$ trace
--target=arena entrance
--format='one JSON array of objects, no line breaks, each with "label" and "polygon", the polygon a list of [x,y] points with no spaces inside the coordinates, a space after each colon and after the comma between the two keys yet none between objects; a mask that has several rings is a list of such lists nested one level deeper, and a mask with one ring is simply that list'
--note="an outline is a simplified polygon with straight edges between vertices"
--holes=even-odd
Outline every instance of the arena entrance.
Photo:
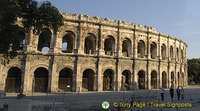
[{"label": "arena entrance", "polygon": [[7,92],[20,92],[21,86],[21,73],[22,73],[20,69],[16,67],[11,67],[13,68],[10,68],[8,72],[6,81],[5,90]]},{"label": "arena entrance", "polygon": [[103,76],[103,91],[113,91],[114,89],[114,71],[110,69],[106,69],[108,70],[104,71]]},{"label": "arena entrance", "polygon": [[94,78],[95,72],[91,69],[87,69],[83,72],[82,87],[82,91],[94,91]]},{"label": "arena entrance", "polygon": [[34,81],[33,85],[35,86],[33,86],[34,90],[34,92],[46,92],[48,88],[48,75],[49,73],[47,69],[42,67],[40,67],[36,69],[34,73],[34,79],[33,83]]},{"label": "arena entrance", "polygon": [[73,73],[72,69],[68,68],[64,68],[59,72],[59,76],[58,89],[59,92],[66,91],[72,91],[73,79]]},{"label": "arena entrance", "polygon": [[138,88],[141,89],[145,89],[145,71],[141,70],[138,72]]},{"label": "arena entrance", "polygon": [[157,72],[155,70],[151,72],[151,89],[157,89]]},{"label": "arena entrance", "polygon": [[121,85],[121,89],[124,90],[129,90],[129,87],[131,79],[131,72],[128,70],[126,70],[122,72],[122,76]]},{"label": "arena entrance", "polygon": [[167,75],[165,71],[163,72],[162,73],[162,87],[167,88]]}]

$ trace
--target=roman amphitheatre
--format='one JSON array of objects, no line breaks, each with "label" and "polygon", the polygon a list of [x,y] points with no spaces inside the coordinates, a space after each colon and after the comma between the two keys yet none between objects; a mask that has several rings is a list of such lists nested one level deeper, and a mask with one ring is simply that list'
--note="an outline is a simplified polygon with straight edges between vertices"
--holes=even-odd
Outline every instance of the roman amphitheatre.
[{"label": "roman amphitheatre", "polygon": [[[107,91],[135,90],[148,89],[159,89],[160,87],[169,88],[172,86],[176,88],[179,86],[188,87],[187,58],[187,44],[184,42],[174,37],[157,32],[155,28],[138,24],[104,18],[95,17],[91,16],[78,14],[62,13],[64,20],[64,24],[56,34],[50,28],[44,28],[40,34],[36,35],[32,33],[31,29],[29,33],[24,33],[22,25],[21,35],[23,35],[24,39],[21,43],[17,56],[8,62],[1,56],[0,73],[0,90],[4,90],[7,92],[20,92],[22,89],[24,93],[33,92],[61,92],[65,91],[74,92],[83,92],[92,91],[96,92]],[[45,35],[48,39],[42,38]],[[21,25],[20,20],[17,24]]]}]

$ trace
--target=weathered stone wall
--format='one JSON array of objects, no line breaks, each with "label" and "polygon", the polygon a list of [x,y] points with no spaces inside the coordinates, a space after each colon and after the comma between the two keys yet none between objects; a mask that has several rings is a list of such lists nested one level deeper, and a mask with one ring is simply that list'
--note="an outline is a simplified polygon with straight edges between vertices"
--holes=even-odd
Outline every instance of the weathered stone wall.
[{"label": "weathered stone wall", "polygon": [[[1,61],[2,65],[0,65],[0,91],[5,89],[7,75],[10,68],[15,67],[21,69],[22,86],[24,92],[31,92],[33,87],[34,72],[37,68],[42,67],[48,70],[48,90],[52,92],[58,92],[59,76],[59,72],[64,68],[68,68],[72,70],[72,91],[82,91],[83,73],[86,69],[90,69],[94,71],[94,83],[93,91],[103,91],[104,72],[108,69],[113,70],[113,79],[112,88],[114,91],[118,91],[122,90],[122,73],[126,70],[130,72],[130,76],[127,77],[130,82],[129,87],[131,90],[139,88],[138,78],[139,78],[138,72],[142,70],[145,72],[145,89],[152,89],[151,84],[151,72],[155,71],[157,76],[156,75],[157,88],[162,87],[162,73],[166,71],[166,85],[168,89],[172,85],[171,78],[171,73],[174,72],[174,87],[181,86],[185,87],[188,85],[187,62],[187,44],[176,38],[157,32],[155,28],[131,23],[103,18],[75,14],[63,13],[64,20],[64,26],[62,26],[56,34],[52,32],[49,52],[43,52],[37,51],[39,35],[34,35],[31,30],[26,36],[25,46],[18,56],[10,60],[8,64],[2,58]],[[72,53],[62,53],[62,38],[66,35],[66,31],[70,31],[74,33]],[[94,54],[87,54],[84,52],[85,44],[85,39],[89,34],[93,34],[95,37],[94,44]],[[114,40],[114,44],[112,52],[112,55],[106,55],[104,50],[105,46],[104,42],[110,35]],[[138,55],[139,49],[137,43],[142,40],[144,43],[144,57],[139,59]],[[125,57],[122,52],[123,48],[123,40],[129,40],[130,42],[127,53],[128,57]],[[155,59],[151,59],[151,44],[156,43],[156,48],[153,53],[155,52]],[[163,61],[162,57],[162,50],[161,46],[164,44],[166,48],[164,53],[167,55]],[[173,57],[170,56],[170,46],[173,46]],[[179,52],[178,57],[176,50],[178,47]],[[183,54],[180,53],[182,49]]]}]

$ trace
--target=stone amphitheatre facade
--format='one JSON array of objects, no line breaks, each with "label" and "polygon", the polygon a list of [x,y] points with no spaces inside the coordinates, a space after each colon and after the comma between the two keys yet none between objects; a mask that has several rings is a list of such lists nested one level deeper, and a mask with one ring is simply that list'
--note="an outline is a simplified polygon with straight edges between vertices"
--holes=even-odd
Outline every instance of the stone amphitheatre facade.
[{"label": "stone amphitheatre facade", "polygon": [[[29,33],[22,32],[25,38],[20,47],[19,54],[7,63],[1,56],[0,75],[0,90],[4,90],[8,92],[17,92],[21,89],[25,92],[44,92],[48,91],[52,92],[73,91],[71,92],[82,91],[114,91],[127,90],[150,89],[157,89],[161,87],[169,88],[173,85],[176,89],[179,85],[185,87],[188,85],[187,63],[187,44],[179,39],[157,32],[155,28],[122,21],[107,19],[109,18],[102,18],[76,14],[62,13],[64,20],[64,24],[57,33],[53,33],[49,28],[44,29],[47,33],[42,32],[38,35],[34,35],[31,29]],[[41,38],[46,34],[50,39],[45,39]]]}]

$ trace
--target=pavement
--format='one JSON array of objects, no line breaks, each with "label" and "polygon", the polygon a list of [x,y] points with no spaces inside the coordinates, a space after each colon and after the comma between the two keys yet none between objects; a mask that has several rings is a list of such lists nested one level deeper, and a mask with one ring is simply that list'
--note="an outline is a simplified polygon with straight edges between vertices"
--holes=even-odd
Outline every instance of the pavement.
[{"label": "pavement", "polygon": [[[106,110],[111,110],[116,111],[120,109],[121,109],[121,111],[153,111],[200,111],[200,86],[196,85],[197,86],[190,86],[186,88],[184,88],[184,99],[182,100],[178,100],[177,98],[176,91],[174,94],[174,100],[172,101],[170,97],[169,90],[170,89],[165,89],[165,97],[164,101],[161,101],[160,96],[160,90],[143,90],[123,91],[115,92],[111,91],[99,92],[87,92],[79,93],[75,92],[57,93],[33,93],[25,94],[27,95],[18,101],[27,100],[33,101],[32,102],[32,111],[50,111],[52,108],[55,111],[100,111],[104,110],[102,107],[102,103],[103,101],[107,101],[110,103],[110,107]],[[9,104],[9,100],[14,99],[16,99],[17,94],[15,93],[7,93],[5,99],[0,99],[0,102],[4,104]],[[132,106],[129,105],[131,104]]]}]

